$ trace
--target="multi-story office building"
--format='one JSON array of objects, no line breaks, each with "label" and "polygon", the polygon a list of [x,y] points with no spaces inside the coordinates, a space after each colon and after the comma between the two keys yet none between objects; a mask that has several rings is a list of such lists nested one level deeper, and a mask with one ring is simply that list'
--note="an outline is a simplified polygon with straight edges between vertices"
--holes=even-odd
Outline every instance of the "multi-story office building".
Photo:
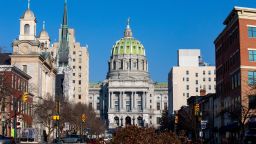
[{"label": "multi-story office building", "polygon": [[206,94],[211,93],[215,93],[215,66],[210,66],[202,61],[199,49],[181,49],[179,50],[178,51],[178,65],[173,67],[169,73],[168,78],[168,85],[169,107],[169,112],[172,113],[177,110],[179,110],[182,106],[187,104],[187,99],[191,96],[201,96],[200,92],[204,91],[205,93]]},{"label": "multi-story office building", "polygon": [[[245,111],[243,111],[241,106],[249,108],[251,110],[249,112],[256,108],[256,96],[250,95],[251,86],[255,85],[256,79],[256,9],[253,8],[235,7],[234,8],[225,20],[223,24],[226,25],[224,29],[218,36],[214,41],[215,45],[216,59],[216,72],[217,86],[216,93],[219,98],[220,102],[220,106],[218,112],[220,116],[215,118],[219,120],[216,128],[221,128],[223,133],[220,133],[221,140],[225,140],[234,143],[230,140],[237,140],[241,137],[239,134],[240,132],[236,130],[234,132],[234,127],[239,127],[237,122],[244,118]],[[239,115],[231,117],[229,112],[237,108],[241,110],[235,113]],[[219,138],[217,142],[221,142]]]},{"label": "multi-story office building", "polygon": [[160,123],[161,114],[165,107],[166,109],[168,104],[167,89],[167,84],[162,83],[158,84],[153,83],[149,75],[148,68],[148,64],[146,56],[145,49],[141,42],[135,39],[132,35],[132,31],[130,27],[129,20],[124,33],[124,37],[117,41],[113,47],[109,62],[108,63],[108,71],[106,80],[99,84],[95,85],[91,85],[89,95],[89,104],[96,109],[97,113],[100,113],[101,117],[105,118],[108,124],[109,128],[114,128],[127,125],[150,126],[158,127]]},{"label": "multi-story office building", "polygon": [[75,35],[75,30],[68,27],[67,7],[67,3],[65,2],[64,10],[63,21],[61,28],[59,31],[59,42],[55,43],[50,51],[52,51],[54,56],[56,59],[56,64],[58,68],[58,71],[56,87],[57,87],[56,92],[56,96],[62,96],[68,99],[69,101],[77,103],[77,102],[86,103],[88,104],[88,92],[89,86],[88,88],[89,78],[89,55],[87,47],[82,47],[79,42],[76,42]]}]

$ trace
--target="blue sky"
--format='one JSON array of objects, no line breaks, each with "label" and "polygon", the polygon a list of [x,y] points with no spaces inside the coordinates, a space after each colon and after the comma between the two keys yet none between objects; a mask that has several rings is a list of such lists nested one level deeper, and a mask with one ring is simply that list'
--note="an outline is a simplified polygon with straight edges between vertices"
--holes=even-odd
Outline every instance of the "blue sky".
[{"label": "blue sky", "polygon": [[[223,29],[223,22],[234,6],[252,7],[256,7],[255,0],[156,0],[68,0],[68,9],[69,27],[76,29],[76,40],[83,45],[89,44],[90,62],[90,81],[96,82],[104,80],[107,72],[107,61],[109,60],[111,49],[114,43],[122,37],[127,18],[131,16],[131,27],[133,31],[134,37],[141,41],[145,48],[149,64],[149,69],[151,76],[154,81],[167,81],[168,73],[172,66],[176,65],[177,61],[177,49],[184,48],[200,48],[205,61],[214,65],[214,46],[213,42],[216,37]],[[4,0],[0,6],[0,45],[7,51],[12,51],[11,42],[18,37],[19,31],[19,19],[27,8],[27,0]],[[37,18],[37,33],[41,31],[43,21],[46,21],[46,28],[51,38],[52,43],[56,41],[58,37],[58,29],[62,21],[63,7],[64,0],[31,0],[31,7]]]}]

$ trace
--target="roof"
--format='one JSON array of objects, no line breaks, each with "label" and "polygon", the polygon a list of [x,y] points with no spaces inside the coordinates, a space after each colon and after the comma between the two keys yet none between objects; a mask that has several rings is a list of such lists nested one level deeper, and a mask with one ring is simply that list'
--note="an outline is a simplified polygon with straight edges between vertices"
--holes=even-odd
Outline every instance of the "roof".
[{"label": "roof", "polygon": [[131,55],[129,54],[136,55],[144,55],[145,57],[145,51],[144,46],[140,43],[141,42],[132,37],[123,37],[125,38],[121,38],[119,41],[118,40],[115,44],[112,49],[112,55],[125,55],[123,54]]},{"label": "roof", "polygon": [[10,65],[0,65],[0,71],[13,71],[21,75],[28,80],[32,78],[32,77],[25,72],[19,69],[18,67]]}]

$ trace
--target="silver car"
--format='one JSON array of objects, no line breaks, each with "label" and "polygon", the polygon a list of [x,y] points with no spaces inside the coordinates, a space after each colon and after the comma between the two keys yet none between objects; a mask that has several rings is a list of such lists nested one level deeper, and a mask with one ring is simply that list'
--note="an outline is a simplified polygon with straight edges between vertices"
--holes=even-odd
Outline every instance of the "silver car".
[{"label": "silver car", "polygon": [[79,135],[68,135],[68,136],[63,138],[62,141],[65,143],[77,143],[81,142],[81,139]]}]

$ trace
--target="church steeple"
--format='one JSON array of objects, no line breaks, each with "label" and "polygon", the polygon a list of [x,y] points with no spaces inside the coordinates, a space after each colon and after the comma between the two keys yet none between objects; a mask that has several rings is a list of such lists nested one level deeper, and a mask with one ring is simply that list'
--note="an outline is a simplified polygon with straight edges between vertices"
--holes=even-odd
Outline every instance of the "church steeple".
[{"label": "church steeple", "polygon": [[61,36],[59,48],[58,53],[59,62],[58,60],[60,66],[66,66],[68,65],[69,55],[68,37],[68,25],[67,8],[67,0],[65,0],[64,3],[64,8],[63,19],[61,27]]},{"label": "church steeple", "polygon": [[132,37],[132,31],[130,27],[130,16],[127,20],[127,23],[126,28],[124,33],[124,37]]},{"label": "church steeple", "polygon": [[67,0],[65,0],[64,5],[64,10],[63,19],[62,26],[67,26],[68,24],[67,11]]},{"label": "church steeple", "polygon": [[36,18],[33,12],[30,8],[30,0],[28,0],[28,3],[27,8],[23,15],[21,16],[20,21],[20,29],[19,40],[34,40],[36,39],[35,35],[36,37]]}]

